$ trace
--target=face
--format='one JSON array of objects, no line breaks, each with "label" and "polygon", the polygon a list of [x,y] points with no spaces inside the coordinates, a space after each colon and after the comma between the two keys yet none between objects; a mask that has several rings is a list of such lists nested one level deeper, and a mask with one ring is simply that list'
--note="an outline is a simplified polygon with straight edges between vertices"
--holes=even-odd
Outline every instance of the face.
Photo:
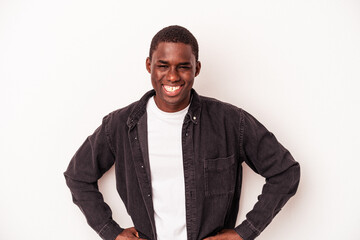
[{"label": "face", "polygon": [[146,60],[146,66],[147,70],[151,75],[152,86],[156,92],[156,94],[154,98],[157,105],[162,111],[169,112],[174,112],[182,110],[189,104],[191,96],[191,90],[194,82],[194,78],[199,74],[201,66],[200,62],[196,60],[191,48],[191,46],[183,43],[161,42],[153,53],[152,59],[148,58]]}]

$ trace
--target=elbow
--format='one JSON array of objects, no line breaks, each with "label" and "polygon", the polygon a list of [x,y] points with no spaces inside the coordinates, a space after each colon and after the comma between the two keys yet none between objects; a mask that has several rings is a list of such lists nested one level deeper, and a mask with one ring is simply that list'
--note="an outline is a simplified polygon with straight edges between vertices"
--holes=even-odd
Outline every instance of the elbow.
[{"label": "elbow", "polygon": [[297,161],[291,168],[292,172],[292,178],[291,184],[292,182],[290,189],[290,194],[293,195],[295,194],[298,188],[300,181],[301,172],[300,165]]}]

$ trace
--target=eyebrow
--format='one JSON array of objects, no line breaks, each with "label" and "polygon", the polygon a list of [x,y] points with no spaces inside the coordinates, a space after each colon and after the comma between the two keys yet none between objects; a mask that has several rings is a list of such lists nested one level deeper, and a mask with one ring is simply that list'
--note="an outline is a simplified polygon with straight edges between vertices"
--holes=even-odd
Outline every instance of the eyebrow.
[{"label": "eyebrow", "polygon": [[168,62],[167,61],[159,60],[158,59],[158,63],[164,64],[168,64]]}]

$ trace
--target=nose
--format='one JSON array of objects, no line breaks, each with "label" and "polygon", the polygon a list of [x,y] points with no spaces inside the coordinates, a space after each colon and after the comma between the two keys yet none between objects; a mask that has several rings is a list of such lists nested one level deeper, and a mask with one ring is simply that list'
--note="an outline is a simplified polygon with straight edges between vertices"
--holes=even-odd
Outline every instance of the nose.
[{"label": "nose", "polygon": [[176,68],[170,68],[167,74],[167,80],[173,82],[179,81],[180,79],[180,77],[178,73]]}]

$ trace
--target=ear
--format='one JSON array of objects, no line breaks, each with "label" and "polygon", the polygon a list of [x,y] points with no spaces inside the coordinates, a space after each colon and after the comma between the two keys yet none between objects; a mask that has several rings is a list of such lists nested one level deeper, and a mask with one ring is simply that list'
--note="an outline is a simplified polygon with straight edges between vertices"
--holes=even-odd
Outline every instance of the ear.
[{"label": "ear", "polygon": [[146,60],[146,68],[149,73],[151,73],[151,61],[149,57],[147,57]]},{"label": "ear", "polygon": [[201,63],[202,62],[198,61],[197,60],[196,65],[195,77],[199,75],[201,67]]}]

